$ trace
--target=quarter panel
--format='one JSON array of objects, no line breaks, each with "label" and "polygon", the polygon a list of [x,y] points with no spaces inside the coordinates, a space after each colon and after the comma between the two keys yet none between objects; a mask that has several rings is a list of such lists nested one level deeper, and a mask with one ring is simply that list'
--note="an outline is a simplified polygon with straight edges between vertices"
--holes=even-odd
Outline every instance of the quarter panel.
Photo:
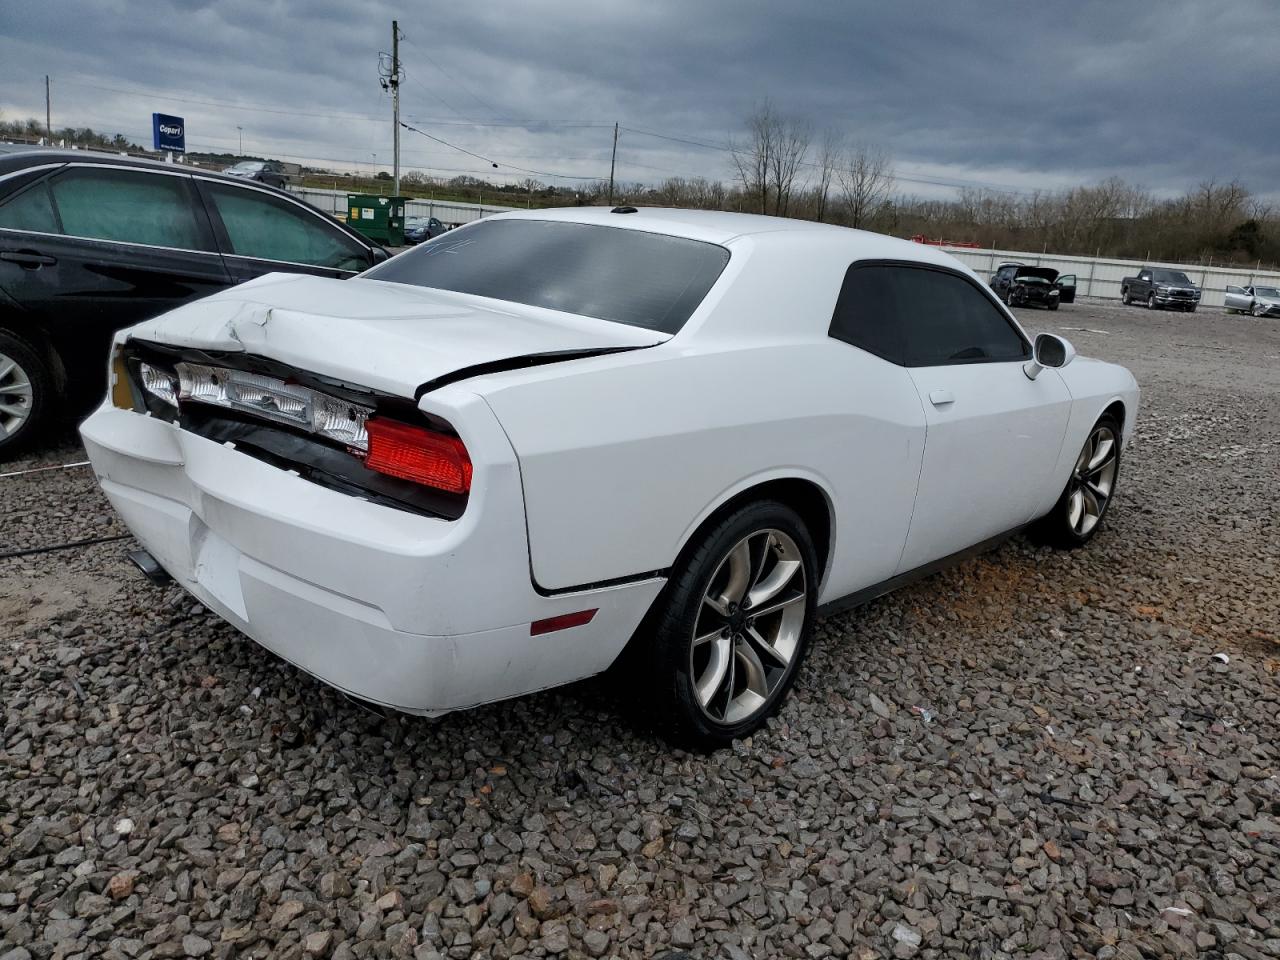
[{"label": "quarter panel", "polygon": [[679,350],[678,340],[643,352],[533,380],[491,387],[485,393],[518,454],[525,495],[533,577],[542,589],[560,589],[669,568],[698,520],[750,482],[784,476],[810,477],[828,491],[834,512],[832,561],[822,595],[833,598],[892,575],[906,535],[923,446],[923,412],[906,370],[824,337],[790,343],[758,341],[720,350]]}]

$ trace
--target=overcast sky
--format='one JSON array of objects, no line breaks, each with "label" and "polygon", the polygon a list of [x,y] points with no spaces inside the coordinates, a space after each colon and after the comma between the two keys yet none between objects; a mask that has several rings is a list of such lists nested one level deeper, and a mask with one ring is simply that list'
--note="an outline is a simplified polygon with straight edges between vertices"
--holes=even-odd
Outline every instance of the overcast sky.
[{"label": "overcast sky", "polygon": [[1095,182],[1114,174],[1162,193],[1179,193],[1201,180],[1239,178],[1254,194],[1280,197],[1280,4],[1274,0],[895,2],[751,2],[747,0],[564,0],[382,3],[345,0],[100,0],[81,2],[0,0],[0,117],[44,116],[44,74],[52,75],[53,123],[121,133],[149,146],[153,110],[185,116],[189,149],[238,150],[241,126],[245,152],[346,169],[359,164],[391,168],[390,101],[378,84],[377,53],[389,50],[391,18],[401,19],[403,119],[429,133],[499,163],[499,168],[408,131],[403,132],[403,167],[446,176],[461,172],[517,181],[533,170],[549,184],[608,176],[613,121],[622,123],[617,177],[652,182],[676,175],[732,179],[728,153],[634,131],[722,146],[740,133],[753,106],[768,97],[779,111],[885,149],[894,158],[899,193],[949,197],[958,183],[1024,192]]}]

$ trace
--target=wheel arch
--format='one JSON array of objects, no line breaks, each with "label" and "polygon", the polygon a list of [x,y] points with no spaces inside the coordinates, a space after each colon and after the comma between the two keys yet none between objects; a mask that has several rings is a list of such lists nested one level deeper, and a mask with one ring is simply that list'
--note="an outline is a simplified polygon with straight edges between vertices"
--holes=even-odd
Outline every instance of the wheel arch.
[{"label": "wheel arch", "polygon": [[46,364],[53,378],[56,389],[60,395],[67,387],[68,377],[66,364],[52,337],[36,323],[24,322],[22,314],[2,313],[0,317],[0,331],[4,331],[24,342],[33,349]]},{"label": "wheel arch", "polygon": [[689,551],[696,548],[702,534],[728,514],[748,503],[764,500],[774,500],[792,508],[800,517],[813,540],[820,567],[818,580],[820,593],[831,564],[836,534],[832,494],[828,486],[821,478],[805,471],[781,470],[746,479],[727,490],[701,512],[682,534],[673,564],[678,564]]}]

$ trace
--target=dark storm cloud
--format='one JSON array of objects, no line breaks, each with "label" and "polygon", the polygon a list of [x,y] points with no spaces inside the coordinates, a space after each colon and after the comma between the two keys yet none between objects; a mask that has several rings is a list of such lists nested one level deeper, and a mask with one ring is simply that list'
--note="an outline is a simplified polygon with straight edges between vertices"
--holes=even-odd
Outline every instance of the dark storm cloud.
[{"label": "dark storm cloud", "polygon": [[[243,126],[246,151],[350,162],[390,161],[389,106],[377,82],[376,53],[389,48],[389,21],[398,15],[405,34],[404,114],[420,128],[501,162],[503,177],[526,176],[512,167],[590,176],[607,174],[611,124],[719,143],[740,134],[743,118],[766,96],[781,111],[887,149],[895,159],[903,192],[938,192],[920,180],[989,184],[1024,191],[1121,176],[1160,191],[1180,191],[1203,179],[1239,177],[1256,194],[1280,193],[1277,38],[1280,9],[1272,0],[1127,2],[850,3],[648,2],[421,4],[164,0],[10,7],[0,46],[0,106],[8,117],[41,114],[44,72],[54,75],[55,122],[147,136],[152,109],[183,114],[195,145],[235,149]],[[619,172],[624,179],[655,181],[674,174],[730,177],[728,155],[623,131]],[[472,158],[406,131],[406,165],[438,172],[495,170]],[[227,102],[273,107],[281,112],[227,106]],[[466,125],[463,120],[525,125]]]}]

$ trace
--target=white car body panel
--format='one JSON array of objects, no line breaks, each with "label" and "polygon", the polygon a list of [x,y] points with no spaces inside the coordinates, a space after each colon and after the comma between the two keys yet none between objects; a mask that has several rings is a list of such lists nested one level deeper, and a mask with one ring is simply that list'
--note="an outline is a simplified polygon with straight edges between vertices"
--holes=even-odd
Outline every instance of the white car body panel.
[{"label": "white car body panel", "polygon": [[926,448],[910,532],[897,572],[902,573],[983,542],[1031,520],[1043,513],[1044,490],[1062,487],[1053,481],[1068,422],[1071,396],[1056,370],[1045,370],[1033,381],[1024,374],[1022,361],[917,368],[909,370],[923,403],[927,424]]},{"label": "white car body panel", "polygon": [[[909,370],[827,336],[844,272],[855,260],[888,259],[938,265],[983,281],[938,249],[835,227],[743,215],[659,210],[621,216],[600,209],[506,213],[501,218],[557,219],[670,234],[721,244],[731,252],[723,274],[676,335],[483,298],[364,278],[342,281],[292,275],[263,277],[124,331],[116,339],[264,357],[325,378],[407,399],[454,427],[475,465],[470,498],[456,521],[417,515],[326,488],[164,420],[104,404],[81,429],[102,488],[138,539],[185,588],[249,636],[336,687],[399,709],[432,715],[597,674],[613,662],[658,596],[667,572],[702,524],[730,499],[777,479],[811,484],[829,510],[830,536],[819,599],[824,604],[868,589],[1042,515],[1056,501],[1087,432],[1110,403],[1125,405],[1124,438],[1131,437],[1138,387],[1124,368],[1082,359],[1029,380],[1019,364],[973,364]],[[531,637],[533,621],[598,608],[587,625]],[[616,351],[517,369],[493,369],[514,357]],[[937,389],[951,392],[954,402],[936,406],[927,398]]]}]

